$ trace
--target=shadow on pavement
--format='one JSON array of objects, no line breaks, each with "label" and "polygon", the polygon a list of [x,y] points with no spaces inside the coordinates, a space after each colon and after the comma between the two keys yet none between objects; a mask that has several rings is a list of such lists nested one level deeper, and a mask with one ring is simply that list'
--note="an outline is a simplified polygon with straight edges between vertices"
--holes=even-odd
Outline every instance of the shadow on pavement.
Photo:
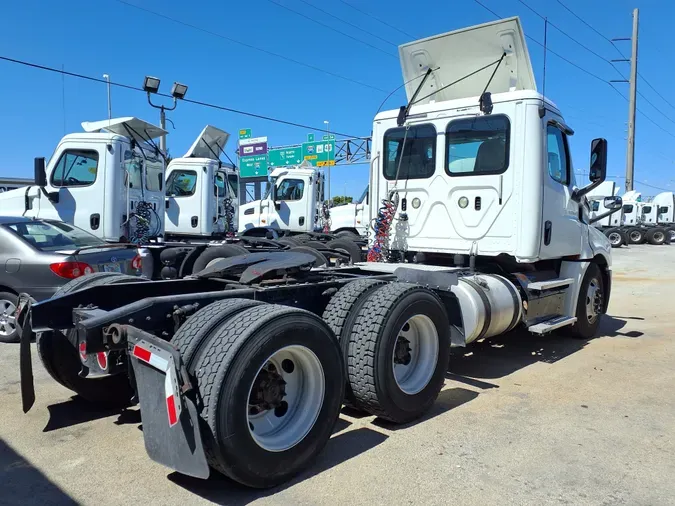
[{"label": "shadow on pavement", "polygon": [[406,429],[425,422],[460,406],[476,398],[479,394],[478,392],[462,388],[449,388],[441,391],[438,396],[435,402],[427,412],[422,417],[407,424],[397,424],[378,418],[373,421],[373,425],[381,427],[388,430],[395,431]]},{"label": "shadow on pavement", "polygon": [[0,438],[0,504],[29,505],[77,505],[78,503],[52,482],[40,471],[8,445],[4,440]]},{"label": "shadow on pavement", "polygon": [[[451,354],[447,378],[483,389],[494,388],[498,386],[483,380],[502,378],[537,362],[554,363],[583,349],[591,340],[572,338],[565,329],[545,336],[534,335],[523,328],[510,333],[493,337],[471,344],[465,348],[454,348]],[[619,336],[636,338],[642,336],[642,332],[635,331],[621,332],[627,321],[604,314],[598,332],[598,338]]]},{"label": "shadow on pavement", "polygon": [[332,468],[377,446],[389,437],[381,433],[364,427],[337,434],[330,439],[324,449],[306,471],[291,481],[278,487],[266,490],[258,490],[245,487],[215,472],[208,480],[202,480],[175,473],[168,474],[168,478],[173,482],[189,491],[215,503],[225,505],[245,505],[259,498],[270,496]]},{"label": "shadow on pavement", "polygon": [[[49,416],[49,420],[42,432],[48,432],[92,421],[99,419],[118,415],[122,418],[122,409],[118,407],[112,408],[94,404],[87,401],[78,396],[73,396],[69,400],[48,406]],[[140,413],[138,416],[140,421]]]}]

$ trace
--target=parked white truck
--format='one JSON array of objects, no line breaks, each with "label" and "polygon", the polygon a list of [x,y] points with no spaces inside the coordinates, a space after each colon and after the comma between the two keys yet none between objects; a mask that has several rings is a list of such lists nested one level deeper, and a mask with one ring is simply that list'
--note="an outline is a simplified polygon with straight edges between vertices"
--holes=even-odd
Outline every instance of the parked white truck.
[{"label": "parked white truck", "polygon": [[370,214],[368,188],[367,186],[360,197],[353,202],[340,205],[330,208],[331,231],[337,234],[349,234],[362,237],[367,236],[369,225],[369,212]]},{"label": "parked white truck", "polygon": [[[182,473],[206,479],[213,470],[251,487],[271,487],[286,481],[308,466],[328,441],[345,396],[352,407],[399,424],[416,420],[431,407],[444,383],[450,349],[521,328],[540,335],[565,327],[570,335],[589,340],[596,334],[611,293],[611,247],[607,238],[591,224],[586,194],[605,179],[607,142],[597,138],[591,143],[590,184],[580,187],[575,180],[569,148],[572,131],[553,102],[538,94],[519,19],[511,18],[404,44],[399,51],[409,105],[379,114],[374,118],[369,197],[383,206],[369,206],[373,232],[369,245],[374,261],[341,268],[312,268],[313,256],[291,252],[254,254],[220,260],[191,278],[158,282],[132,280],[114,276],[66,286],[59,297],[31,306],[25,297],[20,298],[18,319],[23,328],[21,373],[24,411],[33,405],[29,341],[36,331],[39,356],[55,379],[89,400],[126,402],[139,399],[146,448],[151,458]],[[620,197],[604,198],[608,212],[620,209]]]}]

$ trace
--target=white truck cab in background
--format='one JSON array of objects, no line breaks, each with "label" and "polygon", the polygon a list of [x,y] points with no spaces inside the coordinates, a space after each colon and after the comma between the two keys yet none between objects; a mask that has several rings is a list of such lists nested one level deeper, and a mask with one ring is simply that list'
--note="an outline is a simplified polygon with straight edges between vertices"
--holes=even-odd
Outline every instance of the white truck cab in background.
[{"label": "white truck cab in background", "polygon": [[330,227],[331,231],[336,233],[345,232],[350,232],[359,236],[366,236],[368,231],[370,210],[369,209],[369,195],[367,186],[359,198],[354,202],[332,207],[330,210]]},{"label": "white truck cab in background", "polygon": [[239,181],[238,172],[232,164],[225,164],[219,160],[229,138],[229,134],[212,126],[206,126],[194,143],[183,157],[171,160],[166,170],[166,214],[165,229],[167,238],[199,238],[216,236],[236,232],[238,215],[239,201],[238,195]]},{"label": "white truck cab in background", "polygon": [[322,231],[323,227],[322,212],[321,206],[324,201],[324,177],[320,171],[307,165],[301,165],[296,167],[287,167],[274,169],[270,175],[271,181],[268,187],[268,191],[263,199],[242,204],[239,209],[239,232],[258,227],[265,227],[288,231],[292,233],[301,233]]},{"label": "white truck cab in background", "polygon": [[168,132],[138,118],[126,117],[102,121],[81,123],[85,132],[66,135],[59,143],[46,166],[42,157],[35,160],[35,185],[0,193],[0,204],[3,214],[58,219],[83,229],[107,241],[115,242],[122,241],[142,242],[164,234],[164,160],[152,140]]}]

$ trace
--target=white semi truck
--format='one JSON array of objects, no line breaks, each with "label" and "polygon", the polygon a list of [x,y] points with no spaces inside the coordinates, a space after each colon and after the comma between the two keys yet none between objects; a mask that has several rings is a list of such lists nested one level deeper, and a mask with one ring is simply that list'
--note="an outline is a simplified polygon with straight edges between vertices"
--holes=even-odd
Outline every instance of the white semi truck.
[{"label": "white semi truck", "polygon": [[[185,474],[205,478],[214,470],[251,487],[271,487],[286,481],[308,466],[329,439],[345,397],[352,407],[399,424],[416,420],[431,407],[444,383],[450,349],[521,328],[538,335],[559,329],[581,339],[593,338],[610,301],[612,275],[611,246],[604,234],[592,225],[586,194],[605,180],[607,144],[602,138],[591,143],[589,184],[576,183],[569,148],[572,130],[554,103],[538,93],[519,18],[511,18],[410,42],[398,48],[409,104],[375,116],[369,188],[371,203],[369,221],[373,222],[368,261],[342,268],[312,268],[314,258],[299,252],[262,253],[222,259],[189,279],[156,282],[113,276],[68,284],[56,298],[31,306],[25,296],[20,297],[18,319],[23,328],[21,373],[24,410],[30,409],[34,399],[31,377],[30,340],[36,332],[39,356],[54,379],[87,399],[123,403],[139,400],[146,448],[152,459]],[[609,213],[621,209],[621,198],[612,196],[602,200]]]}]

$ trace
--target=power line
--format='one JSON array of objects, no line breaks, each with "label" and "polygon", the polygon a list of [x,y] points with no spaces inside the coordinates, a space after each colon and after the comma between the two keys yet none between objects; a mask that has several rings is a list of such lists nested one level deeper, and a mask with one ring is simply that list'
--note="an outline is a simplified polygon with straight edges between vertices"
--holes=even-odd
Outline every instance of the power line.
[{"label": "power line", "polygon": [[189,23],[143,7],[134,4],[123,0],[113,0],[119,3],[169,21],[228,41],[233,43],[292,63],[307,68],[317,71],[330,76],[334,77],[368,88],[384,93],[388,93],[388,91],[372,85],[350,78],[316,66],[279,54],[232,38]]},{"label": "power line", "polygon": [[[37,64],[4,56],[0,56],[1,60],[37,69],[77,78],[85,80],[107,84],[125,89],[147,93],[141,88],[121,83],[114,82],[64,70]],[[325,127],[319,127],[298,123],[263,115],[235,109],[206,102],[191,99],[183,98],[183,102],[242,115],[295,127],[317,131],[325,131]],[[360,136],[338,132],[336,131],[331,131],[332,134],[350,138],[355,138]],[[159,96],[173,99],[172,95],[163,93],[155,93]]]},{"label": "power line", "polygon": [[348,38],[394,58],[398,58],[397,56],[389,52],[378,47],[353,36],[315,19],[315,18],[304,14],[282,4],[274,0],[266,0],[269,2],[279,7],[289,11],[318,25],[340,34]]},{"label": "power line", "polygon": [[418,36],[412,35],[396,27],[377,17],[372,14],[365,11],[351,4],[344,0],[339,0],[340,2],[357,11],[392,29],[412,39],[420,38]]},{"label": "power line", "polygon": [[365,33],[370,36],[378,39],[382,41],[395,47],[397,47],[397,44],[390,41],[368,31],[361,27],[339,17],[329,12],[314,5],[306,0],[299,0],[299,1],[328,16],[330,16],[335,19]]}]

